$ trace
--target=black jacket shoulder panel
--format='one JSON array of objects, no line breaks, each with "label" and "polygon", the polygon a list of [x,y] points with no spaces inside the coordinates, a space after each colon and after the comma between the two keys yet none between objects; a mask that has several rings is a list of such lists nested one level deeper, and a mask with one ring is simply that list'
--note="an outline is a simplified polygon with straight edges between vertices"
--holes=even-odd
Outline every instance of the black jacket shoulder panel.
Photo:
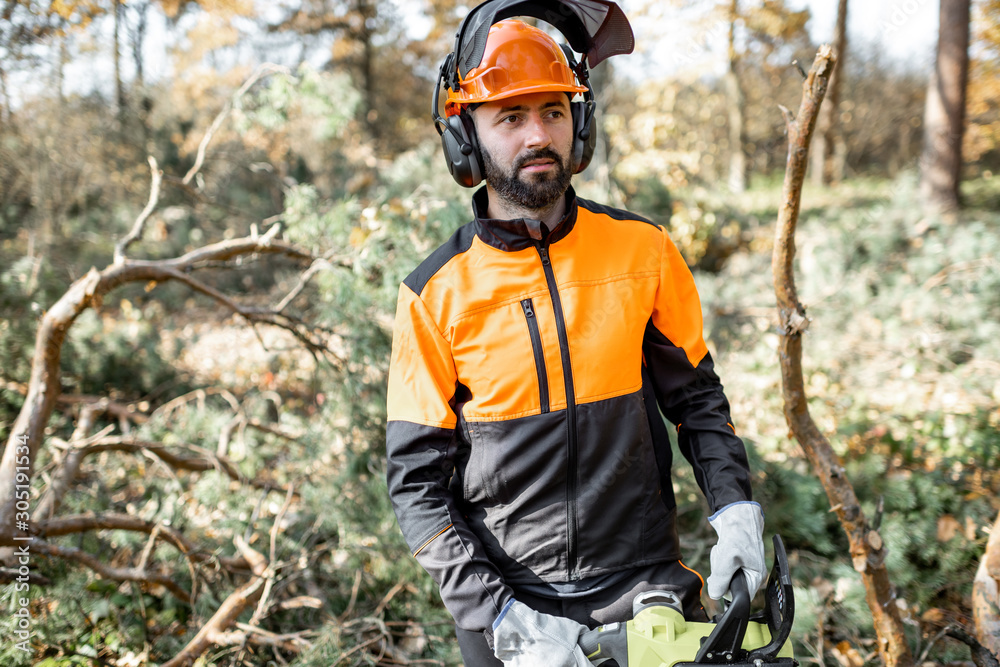
[{"label": "black jacket shoulder panel", "polygon": [[577,201],[581,207],[593,213],[606,215],[616,220],[620,220],[624,221],[631,220],[644,222],[653,226],[660,227],[658,224],[640,215],[627,211],[596,203],[579,197]]},{"label": "black jacket shoulder panel", "polygon": [[408,287],[418,296],[433,276],[453,258],[469,250],[476,235],[474,222],[461,226],[448,240],[429,255],[403,282]]}]

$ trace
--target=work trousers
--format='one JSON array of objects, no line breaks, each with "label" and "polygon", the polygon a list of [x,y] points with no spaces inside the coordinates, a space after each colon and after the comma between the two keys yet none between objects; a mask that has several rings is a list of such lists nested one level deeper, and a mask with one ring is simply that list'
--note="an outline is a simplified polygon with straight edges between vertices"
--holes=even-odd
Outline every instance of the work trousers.
[{"label": "work trousers", "polygon": [[[708,618],[701,603],[701,591],[703,582],[700,576],[676,560],[637,568],[633,575],[621,581],[618,585],[599,590],[591,594],[566,598],[554,598],[538,596],[519,590],[513,585],[515,599],[542,613],[572,619],[592,629],[598,626],[614,622],[626,621],[632,619],[632,601],[637,594],[652,590],[662,590],[675,592],[681,599],[685,618],[690,621],[707,622]],[[495,657],[483,632],[464,630],[456,626],[456,634],[465,667],[502,667],[503,663]]]}]

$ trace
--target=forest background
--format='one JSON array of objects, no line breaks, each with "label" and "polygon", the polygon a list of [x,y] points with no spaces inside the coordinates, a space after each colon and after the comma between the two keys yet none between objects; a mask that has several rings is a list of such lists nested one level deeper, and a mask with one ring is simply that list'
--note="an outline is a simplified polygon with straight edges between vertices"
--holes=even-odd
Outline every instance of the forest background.
[{"label": "forest background", "polygon": [[[9,665],[263,665],[460,664],[450,624],[431,581],[408,553],[389,506],[384,479],[385,383],[396,289],[403,276],[469,217],[469,194],[450,181],[428,113],[434,77],[467,5],[455,0],[309,0],[267,3],[248,0],[0,1],[0,431],[10,449],[36,373],[52,385],[28,488],[33,540],[26,570],[8,552],[3,570],[0,664]],[[972,586],[1000,508],[1000,175],[1000,1],[972,2],[960,210],[926,201],[920,188],[927,68],[885,56],[885,41],[842,41],[834,114],[821,121],[798,229],[798,282],[811,319],[803,357],[810,408],[839,455],[881,540],[910,650],[916,663],[968,664],[969,650],[949,629],[972,631]],[[753,462],[755,495],[767,511],[766,535],[781,534],[791,555],[797,605],[794,643],[802,663],[856,667],[879,660],[871,613],[843,531],[784,417],[777,354],[779,331],[769,267],[787,140],[779,104],[795,109],[819,39],[810,33],[810,13],[779,0],[626,1],[631,23],[648,29],[670,9],[686,21],[669,66],[653,67],[645,53],[614,58],[594,70],[601,134],[595,162],[574,182],[581,195],[637,211],[666,226],[695,273],[706,315],[706,334]],[[675,480],[686,563],[706,573],[714,537],[690,469],[677,457]],[[919,0],[896,3],[882,37],[905,31]],[[154,39],[167,61],[148,62]]]}]

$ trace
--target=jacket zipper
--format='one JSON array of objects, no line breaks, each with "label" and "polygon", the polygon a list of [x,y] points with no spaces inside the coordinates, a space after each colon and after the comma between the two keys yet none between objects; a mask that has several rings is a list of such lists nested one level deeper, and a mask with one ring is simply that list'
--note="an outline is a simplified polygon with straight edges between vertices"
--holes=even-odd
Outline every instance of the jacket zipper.
[{"label": "jacket zipper", "polygon": [[572,372],[570,362],[568,338],[562,306],[553,270],[550,262],[547,245],[539,244],[536,247],[540,256],[548,288],[552,301],[560,347],[567,404],[567,429],[568,469],[567,492],[568,574],[571,581],[579,579],[577,571],[578,527],[577,505],[578,475],[578,455],[576,406]]},{"label": "jacket zipper", "polygon": [[532,299],[528,298],[520,301],[528,328],[534,357],[537,375],[540,401],[541,413],[548,413],[550,409],[545,362],[539,328],[534,312]]}]

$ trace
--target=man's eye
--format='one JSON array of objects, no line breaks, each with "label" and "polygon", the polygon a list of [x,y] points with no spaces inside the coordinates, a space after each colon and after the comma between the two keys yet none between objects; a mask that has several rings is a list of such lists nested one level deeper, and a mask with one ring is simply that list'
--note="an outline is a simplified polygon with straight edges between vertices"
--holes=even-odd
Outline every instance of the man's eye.
[{"label": "man's eye", "polygon": [[504,117],[501,122],[504,123],[512,123],[517,122],[518,118],[518,116],[514,115],[510,115],[505,117]]}]

